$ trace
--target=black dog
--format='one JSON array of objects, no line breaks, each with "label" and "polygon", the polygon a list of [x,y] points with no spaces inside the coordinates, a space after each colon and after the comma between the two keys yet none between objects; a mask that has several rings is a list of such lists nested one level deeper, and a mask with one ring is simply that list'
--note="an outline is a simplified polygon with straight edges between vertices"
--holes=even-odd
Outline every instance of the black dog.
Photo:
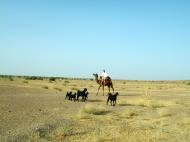
[{"label": "black dog", "polygon": [[65,99],[67,99],[71,101],[74,100],[75,103],[76,100],[76,93],[72,94],[72,92],[67,92]]},{"label": "black dog", "polygon": [[70,99],[72,101],[73,99],[75,103],[76,99],[76,93],[72,94],[72,92],[69,97],[69,101]]},{"label": "black dog", "polygon": [[84,90],[82,91],[78,90],[77,93],[77,99],[79,102],[79,97],[82,97],[82,101],[85,102],[87,100],[89,92],[88,94],[87,89],[88,88],[84,88]]},{"label": "black dog", "polygon": [[66,99],[70,100],[70,94],[71,96],[72,92],[67,92],[66,94],[65,101]]},{"label": "black dog", "polygon": [[108,94],[107,105],[108,105],[109,100],[110,102],[110,104],[114,106],[116,105],[117,97],[119,94],[117,91],[114,95],[111,93]]}]

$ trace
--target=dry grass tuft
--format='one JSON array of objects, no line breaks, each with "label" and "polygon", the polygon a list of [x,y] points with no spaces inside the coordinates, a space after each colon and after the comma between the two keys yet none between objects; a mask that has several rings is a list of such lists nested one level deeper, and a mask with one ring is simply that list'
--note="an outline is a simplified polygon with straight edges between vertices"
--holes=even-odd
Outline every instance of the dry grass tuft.
[{"label": "dry grass tuft", "polygon": [[167,109],[160,109],[159,108],[158,113],[160,117],[168,117],[172,116],[172,113]]},{"label": "dry grass tuft", "polygon": [[44,86],[41,88],[48,89],[50,88],[48,86]]},{"label": "dry grass tuft", "polygon": [[137,99],[135,103],[134,101],[134,104],[139,106],[144,107],[159,108],[164,107],[167,105],[163,103],[163,102],[155,100],[140,99],[138,101]]},{"label": "dry grass tuft", "polygon": [[59,91],[63,91],[61,90],[63,89],[55,87],[54,89]]},{"label": "dry grass tuft", "polygon": [[72,87],[71,90],[76,91],[79,89],[75,87]]},{"label": "dry grass tuft", "polygon": [[33,141],[52,141],[56,140],[57,141],[61,141],[65,140],[66,137],[71,135],[73,128],[72,123],[68,121],[62,120],[63,121],[59,121],[51,124],[44,124],[38,125],[33,128],[32,135],[29,136],[32,138],[29,138]]},{"label": "dry grass tuft", "polygon": [[26,81],[23,81],[23,83],[25,83],[26,84],[30,82]]},{"label": "dry grass tuft", "polygon": [[67,80],[63,82],[67,84],[71,82]]},{"label": "dry grass tuft", "polygon": [[188,82],[187,85],[190,85],[190,82]]},{"label": "dry grass tuft", "polygon": [[120,106],[132,106],[133,104],[127,101],[123,100],[124,101],[119,101],[118,104]]},{"label": "dry grass tuft", "polygon": [[85,113],[95,115],[103,115],[109,112],[107,111],[109,110],[105,110],[107,109],[103,106],[101,105],[94,105],[88,104],[84,106],[81,110],[82,113]]},{"label": "dry grass tuft", "polygon": [[130,119],[134,117],[139,115],[137,111],[128,109],[125,110],[117,116],[119,116],[119,118],[127,119]]},{"label": "dry grass tuft", "polygon": [[14,80],[11,76],[9,79],[10,81],[14,81]]}]

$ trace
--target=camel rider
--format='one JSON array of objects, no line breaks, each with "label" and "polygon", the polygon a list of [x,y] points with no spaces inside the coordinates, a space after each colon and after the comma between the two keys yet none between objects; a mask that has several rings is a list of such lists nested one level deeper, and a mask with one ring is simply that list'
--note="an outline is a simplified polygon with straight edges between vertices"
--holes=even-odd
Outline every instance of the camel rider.
[{"label": "camel rider", "polygon": [[104,69],[101,75],[102,82],[105,83],[105,81],[108,76],[108,75]]}]

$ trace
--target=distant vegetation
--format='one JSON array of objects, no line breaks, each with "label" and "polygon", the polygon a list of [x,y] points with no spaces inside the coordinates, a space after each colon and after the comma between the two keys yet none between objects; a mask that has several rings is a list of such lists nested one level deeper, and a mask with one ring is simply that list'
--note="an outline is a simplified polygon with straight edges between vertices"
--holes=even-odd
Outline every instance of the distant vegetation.
[{"label": "distant vegetation", "polygon": [[33,76],[28,76],[24,78],[27,80],[43,80],[44,78],[43,77]]},{"label": "distant vegetation", "polygon": [[9,78],[14,77],[16,76],[8,75],[0,75],[0,78]]},{"label": "distant vegetation", "polygon": [[187,85],[190,85],[190,82],[188,82]]},{"label": "distant vegetation", "polygon": [[14,80],[11,76],[9,79],[10,81],[14,81]]},{"label": "distant vegetation", "polygon": [[50,77],[49,80],[49,82],[53,82],[57,80],[56,79],[55,77]]},{"label": "distant vegetation", "polygon": [[92,80],[94,79],[84,78],[76,78],[62,77],[52,77],[38,76],[24,76],[10,75],[0,75],[0,78],[7,78],[11,80],[11,81],[15,81],[14,80],[10,78],[22,78],[26,80],[49,80],[53,81],[60,80]]}]

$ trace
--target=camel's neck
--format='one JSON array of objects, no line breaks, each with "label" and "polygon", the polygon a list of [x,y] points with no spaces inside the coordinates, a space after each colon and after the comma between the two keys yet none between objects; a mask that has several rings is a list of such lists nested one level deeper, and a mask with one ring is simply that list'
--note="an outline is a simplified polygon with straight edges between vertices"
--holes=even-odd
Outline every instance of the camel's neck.
[{"label": "camel's neck", "polygon": [[97,75],[96,77],[95,75],[95,79],[98,84],[100,84],[100,82]]}]

